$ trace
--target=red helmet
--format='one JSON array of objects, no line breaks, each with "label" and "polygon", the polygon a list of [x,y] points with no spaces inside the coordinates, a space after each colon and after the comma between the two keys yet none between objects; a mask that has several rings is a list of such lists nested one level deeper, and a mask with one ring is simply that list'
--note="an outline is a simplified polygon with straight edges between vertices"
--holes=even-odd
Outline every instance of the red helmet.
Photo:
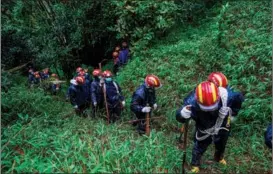
[{"label": "red helmet", "polygon": [[116,46],[118,47],[115,47],[115,51],[118,52],[120,51],[120,46]]},{"label": "red helmet", "polygon": [[76,70],[77,73],[83,70],[81,67],[78,67]]},{"label": "red helmet", "polygon": [[202,110],[207,111],[211,111],[216,109],[217,108],[220,97],[219,95],[219,91],[217,87],[214,83],[210,82],[206,81],[208,82],[203,82],[199,84],[196,88],[195,95],[195,99],[196,97],[197,102]]},{"label": "red helmet", "polygon": [[208,81],[209,81],[215,84],[215,85],[219,87],[223,87],[226,88],[228,84],[228,81],[225,75],[220,72],[212,72],[208,77]]},{"label": "red helmet", "polygon": [[82,76],[77,76],[75,80],[76,80],[77,84],[81,85],[85,83],[85,78]]},{"label": "red helmet", "polygon": [[54,73],[50,76],[53,77],[58,77],[58,75]]},{"label": "red helmet", "polygon": [[101,75],[101,70],[99,69],[94,69],[92,74],[93,74],[94,77]]},{"label": "red helmet", "polygon": [[118,57],[119,53],[115,51],[115,52],[112,53],[113,58],[114,57]]},{"label": "red helmet", "polygon": [[85,76],[85,72],[86,71],[82,70],[78,72],[78,75],[81,76]]},{"label": "red helmet", "polygon": [[106,69],[103,73],[103,77],[107,78],[108,77],[112,77],[112,75],[111,71],[107,70]]},{"label": "red helmet", "polygon": [[40,78],[40,75],[38,71],[34,72],[35,79],[36,78]]},{"label": "red helmet", "polygon": [[145,79],[145,82],[148,87],[161,87],[162,86],[158,77],[157,76],[150,74],[152,75],[147,75]]},{"label": "red helmet", "polygon": [[49,68],[45,68],[43,71],[43,73],[48,74],[49,70]]}]

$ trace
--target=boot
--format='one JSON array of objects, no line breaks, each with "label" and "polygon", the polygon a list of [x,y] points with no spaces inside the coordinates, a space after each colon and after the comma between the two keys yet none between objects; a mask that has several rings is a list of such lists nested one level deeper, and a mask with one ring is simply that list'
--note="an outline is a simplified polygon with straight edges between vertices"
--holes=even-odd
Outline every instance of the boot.
[{"label": "boot", "polygon": [[195,166],[193,166],[190,172],[193,173],[199,173],[200,170],[199,167]]}]

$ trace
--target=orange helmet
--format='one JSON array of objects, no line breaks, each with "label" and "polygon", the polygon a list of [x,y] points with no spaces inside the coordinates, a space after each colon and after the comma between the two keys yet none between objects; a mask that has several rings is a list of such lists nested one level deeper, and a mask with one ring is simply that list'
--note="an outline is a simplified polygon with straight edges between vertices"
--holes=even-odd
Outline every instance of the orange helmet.
[{"label": "orange helmet", "polygon": [[106,69],[103,73],[103,77],[108,78],[108,77],[112,77],[112,75],[111,71],[107,70]]},{"label": "orange helmet", "polygon": [[115,51],[118,52],[120,51],[120,47],[118,45],[116,48],[115,46]]},{"label": "orange helmet", "polygon": [[101,75],[101,70],[99,69],[94,69],[92,74],[93,74],[94,77]]},{"label": "orange helmet", "polygon": [[83,70],[81,67],[78,67],[76,70],[77,73]]},{"label": "orange helmet", "polygon": [[118,57],[119,53],[115,51],[115,52],[112,53],[113,58],[114,57]]},{"label": "orange helmet", "polygon": [[145,79],[145,84],[149,87],[161,87],[162,86],[158,77],[152,74],[151,75],[147,75]]},{"label": "orange helmet", "polygon": [[48,74],[49,70],[49,68],[45,68],[43,71],[44,74]]},{"label": "orange helmet", "polygon": [[83,70],[82,70],[78,72],[79,77],[80,76],[84,76],[85,75],[85,71]]},{"label": "orange helmet", "polygon": [[35,79],[36,78],[40,78],[40,75],[38,71],[34,72]]},{"label": "orange helmet", "polygon": [[50,76],[53,77],[58,77],[58,75],[54,73]]},{"label": "orange helmet", "polygon": [[203,82],[199,84],[196,88],[195,95],[197,102],[202,110],[207,111],[211,111],[216,109],[217,108],[220,97],[219,95],[219,91],[217,87],[214,83],[210,82],[206,81],[208,82]]},{"label": "orange helmet", "polygon": [[75,80],[76,80],[77,84],[82,85],[85,83],[85,78],[82,76],[77,76]]},{"label": "orange helmet", "polygon": [[219,72],[212,72],[208,77],[208,81],[212,82],[213,83],[218,87],[222,87],[226,88],[228,84],[228,81],[226,77],[223,73]]}]

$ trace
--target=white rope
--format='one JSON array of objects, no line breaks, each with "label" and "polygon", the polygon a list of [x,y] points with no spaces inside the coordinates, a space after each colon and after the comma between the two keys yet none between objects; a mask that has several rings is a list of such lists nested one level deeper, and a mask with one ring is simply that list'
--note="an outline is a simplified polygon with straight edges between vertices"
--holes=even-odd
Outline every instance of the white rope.
[{"label": "white rope", "polygon": [[205,130],[201,131],[203,130],[197,129],[202,133],[206,135],[199,137],[198,136],[196,131],[196,139],[199,141],[201,141],[209,137],[210,136],[216,135],[218,134],[220,130],[224,130],[228,131],[230,130],[224,127],[221,127],[222,124],[224,120],[227,115],[230,116],[232,112],[231,108],[227,107],[227,104],[228,94],[226,89],[222,87],[219,87],[220,96],[222,101],[222,107],[220,108],[218,117],[214,126]]}]

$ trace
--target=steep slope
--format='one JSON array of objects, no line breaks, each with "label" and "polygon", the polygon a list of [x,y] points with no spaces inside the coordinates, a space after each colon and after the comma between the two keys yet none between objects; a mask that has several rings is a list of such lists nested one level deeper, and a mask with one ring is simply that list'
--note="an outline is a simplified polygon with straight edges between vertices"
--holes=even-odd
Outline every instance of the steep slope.
[{"label": "steep slope", "polygon": [[[264,145],[263,130],[270,121],[272,103],[270,94],[271,88],[271,50],[272,46],[271,25],[271,1],[262,2],[256,1],[234,1],[223,7],[218,7],[208,13],[208,18],[202,20],[195,26],[183,26],[179,25],[164,39],[155,41],[152,47],[142,53],[136,53],[128,65],[121,71],[117,77],[127,101],[126,108],[122,120],[112,125],[107,125],[103,119],[93,119],[81,118],[74,115],[69,103],[65,103],[49,96],[42,96],[39,90],[29,91],[22,85],[9,90],[11,94],[2,94],[2,100],[9,97],[16,98],[17,93],[23,98],[24,93],[33,97],[25,97],[26,101],[16,108],[19,112],[20,107],[35,107],[36,102],[40,102],[38,111],[34,108],[35,112],[30,119],[24,113],[16,124],[2,128],[2,151],[1,156],[2,162],[1,167],[3,172],[77,172],[82,173],[111,172],[128,173],[132,172],[177,173],[181,172],[181,163],[182,151],[175,140],[179,134],[176,129],[182,126],[175,121],[175,110],[181,106],[183,98],[200,82],[206,79],[207,75],[213,71],[221,71],[227,75],[229,82],[234,89],[241,91],[245,94],[246,100],[236,122],[232,126],[232,134],[229,140],[225,154],[228,165],[225,169],[217,164],[208,164],[214,150],[212,145],[203,157],[204,163],[201,170],[211,173],[262,173],[271,169],[271,160],[272,152]],[[157,91],[159,109],[153,115],[162,116],[167,119],[153,121],[151,137],[140,136],[135,132],[135,128],[124,121],[132,119],[132,114],[129,110],[129,104],[133,91],[142,83],[146,73],[154,73],[162,79],[163,87]],[[187,153],[187,162],[191,161],[192,139],[193,124],[190,129]],[[103,118],[105,114],[101,112],[98,117]],[[35,103],[31,99],[35,99],[39,98]],[[26,105],[29,101],[30,105]]]}]

